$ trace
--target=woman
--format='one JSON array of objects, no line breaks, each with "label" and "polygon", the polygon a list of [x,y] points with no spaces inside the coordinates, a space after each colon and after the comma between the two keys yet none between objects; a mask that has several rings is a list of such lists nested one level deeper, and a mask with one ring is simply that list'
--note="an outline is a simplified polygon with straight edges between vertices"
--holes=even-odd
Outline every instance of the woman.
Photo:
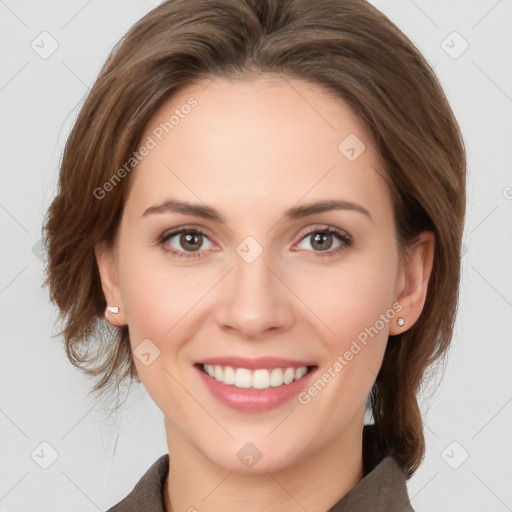
[{"label": "woman", "polygon": [[[66,323],[63,332],[69,361],[97,379],[94,392],[117,389],[125,379],[140,381],[164,415],[168,451],[150,467],[127,497],[109,510],[188,511],[282,510],[295,511],[412,510],[405,483],[421,464],[425,449],[417,393],[430,366],[441,360],[449,345],[457,309],[461,241],[465,208],[465,151],[459,127],[434,73],[412,43],[383,15],[364,0],[280,1],[276,0],[165,1],[135,24],[109,57],[86,100],[65,146],[58,190],[45,225],[49,254],[47,283]],[[371,409],[373,424],[364,426],[366,406]],[[113,338],[104,321],[114,326]]]}]

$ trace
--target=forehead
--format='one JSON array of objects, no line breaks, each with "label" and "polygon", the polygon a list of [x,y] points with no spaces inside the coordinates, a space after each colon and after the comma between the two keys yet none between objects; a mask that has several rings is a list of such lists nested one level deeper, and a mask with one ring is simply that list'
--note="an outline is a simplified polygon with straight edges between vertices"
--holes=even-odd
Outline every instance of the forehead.
[{"label": "forehead", "polygon": [[367,127],[345,102],[316,84],[300,79],[276,76],[267,76],[254,79],[235,80],[219,77],[194,84],[182,89],[163,104],[148,123],[140,143],[152,139],[154,147],[139,163],[131,177],[129,198],[142,202],[163,200],[167,194],[196,202],[198,198],[212,206],[245,202],[248,207],[275,202],[279,207],[304,199],[309,201],[334,197],[374,204],[374,208],[389,208],[389,198],[380,160]]}]

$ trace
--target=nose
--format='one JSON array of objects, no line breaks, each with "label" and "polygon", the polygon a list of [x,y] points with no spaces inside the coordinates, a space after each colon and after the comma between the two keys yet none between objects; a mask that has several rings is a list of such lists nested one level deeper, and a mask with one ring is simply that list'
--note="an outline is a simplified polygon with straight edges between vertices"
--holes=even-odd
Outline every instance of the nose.
[{"label": "nose", "polygon": [[273,266],[267,258],[265,251],[255,260],[249,263],[236,253],[234,257],[234,267],[223,281],[215,318],[220,328],[231,332],[241,338],[254,340],[260,338],[269,332],[274,336],[279,332],[288,330],[292,327],[295,318],[293,308],[293,294],[286,285],[286,278],[283,272]]}]

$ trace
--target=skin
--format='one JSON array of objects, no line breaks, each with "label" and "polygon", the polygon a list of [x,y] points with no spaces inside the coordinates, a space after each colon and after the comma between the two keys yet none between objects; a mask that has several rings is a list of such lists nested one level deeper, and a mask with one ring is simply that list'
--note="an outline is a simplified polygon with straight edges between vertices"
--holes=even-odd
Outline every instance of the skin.
[{"label": "skin", "polygon": [[[164,104],[149,121],[143,140],[193,95],[199,103],[132,171],[126,202],[114,248],[97,245],[96,254],[107,304],[120,306],[119,314],[105,313],[112,325],[129,325],[132,349],[148,338],[161,353],[148,367],[135,357],[138,374],[146,390],[164,414],[171,469],[164,488],[167,511],[262,511],[327,511],[363,478],[362,445],[365,403],[383,359],[388,337],[410,328],[422,312],[432,266],[434,237],[426,231],[405,261],[399,259],[391,198],[386,181],[379,170],[383,167],[366,127],[344,102],[314,84],[301,80],[264,75],[236,82],[222,78],[189,86]],[[207,391],[192,363],[210,357],[233,355],[248,357],[272,356],[317,362],[317,376],[326,371],[366,327],[372,326],[395,303],[401,303],[402,310],[305,406],[294,399],[268,412],[239,412],[220,403]],[[173,212],[143,214],[146,209],[171,197],[213,207],[225,217],[225,223]],[[284,219],[283,212],[288,208],[324,199],[344,199],[365,207],[372,219],[356,210],[332,210],[293,220]],[[349,161],[337,147],[350,134],[355,134],[367,147],[355,161]],[[159,245],[159,236],[179,227],[201,228],[206,234],[188,244],[179,234]],[[250,264],[235,251],[248,235],[254,238],[264,252]],[[261,451],[261,459],[250,469],[242,464],[236,453],[249,441]],[[351,235],[351,246],[330,234],[322,247],[313,238],[329,225]],[[186,259],[167,252],[163,247],[194,256]],[[405,319],[405,327],[397,326],[398,315]]]}]

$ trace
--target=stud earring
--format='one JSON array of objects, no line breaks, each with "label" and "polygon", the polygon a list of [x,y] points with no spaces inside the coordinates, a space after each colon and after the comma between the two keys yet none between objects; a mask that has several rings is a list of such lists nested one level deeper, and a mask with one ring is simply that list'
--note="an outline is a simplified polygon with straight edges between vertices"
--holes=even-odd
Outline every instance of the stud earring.
[{"label": "stud earring", "polygon": [[404,319],[401,317],[400,316],[397,320],[397,324],[401,327],[405,326],[404,325]]},{"label": "stud earring", "polygon": [[119,312],[119,307],[115,306],[108,306],[107,308],[111,313],[116,314]]}]

